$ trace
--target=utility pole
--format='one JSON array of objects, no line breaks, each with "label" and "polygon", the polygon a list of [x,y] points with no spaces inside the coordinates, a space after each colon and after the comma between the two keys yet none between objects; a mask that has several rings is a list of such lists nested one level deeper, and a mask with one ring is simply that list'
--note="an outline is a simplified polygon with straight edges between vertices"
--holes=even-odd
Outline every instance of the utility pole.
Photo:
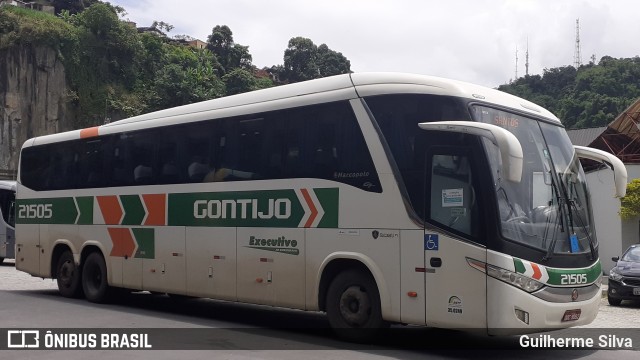
[{"label": "utility pole", "polygon": [[580,29],[579,24],[579,19],[580,18],[576,19],[576,37],[575,41],[574,62],[574,66],[577,70],[582,64],[580,51],[581,53],[580,44],[580,38],[579,33]]}]

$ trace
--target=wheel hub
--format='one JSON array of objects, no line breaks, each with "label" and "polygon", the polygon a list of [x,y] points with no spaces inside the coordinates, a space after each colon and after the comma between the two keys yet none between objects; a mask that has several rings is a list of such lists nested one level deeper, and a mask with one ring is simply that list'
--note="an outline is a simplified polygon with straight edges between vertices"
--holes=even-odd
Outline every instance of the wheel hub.
[{"label": "wheel hub", "polygon": [[61,267],[58,275],[62,283],[66,285],[69,285],[72,281],[74,274],[75,270],[75,266],[70,262],[72,261],[66,261]]},{"label": "wheel hub", "polygon": [[350,325],[356,327],[362,327],[368,322],[371,312],[371,303],[368,294],[358,286],[351,286],[344,291],[340,299],[340,312],[344,320]]}]

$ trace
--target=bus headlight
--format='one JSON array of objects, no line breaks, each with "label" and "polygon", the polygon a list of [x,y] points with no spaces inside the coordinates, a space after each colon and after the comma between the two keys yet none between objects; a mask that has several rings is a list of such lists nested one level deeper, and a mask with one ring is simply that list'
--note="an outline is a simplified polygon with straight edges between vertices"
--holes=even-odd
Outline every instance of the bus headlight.
[{"label": "bus headlight", "polygon": [[501,268],[490,265],[487,264],[487,274],[492,277],[499,280],[521,289],[530,293],[538,290],[545,286],[544,284],[535,280],[520,274]]}]

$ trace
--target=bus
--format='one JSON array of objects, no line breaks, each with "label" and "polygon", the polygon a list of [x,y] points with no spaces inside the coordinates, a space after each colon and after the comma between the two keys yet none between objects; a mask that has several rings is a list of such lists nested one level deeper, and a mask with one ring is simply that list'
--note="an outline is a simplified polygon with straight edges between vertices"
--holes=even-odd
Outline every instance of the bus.
[{"label": "bus", "polygon": [[14,259],[15,243],[15,208],[16,186],[16,181],[0,180],[0,264],[2,264],[5,259]]},{"label": "bus", "polygon": [[5,259],[14,259],[15,243],[15,209],[16,187],[16,181],[4,180],[0,180],[0,264],[2,264]]},{"label": "bus", "polygon": [[624,196],[627,170],[615,156],[600,150],[573,146],[558,118],[538,105],[499,91],[462,82],[420,75],[391,73],[353,73],[260,90],[149,113],[95,127],[33,138],[22,146],[18,178],[16,268],[37,277],[54,278],[63,297],[81,297],[96,303],[107,301],[115,288],[138,290],[323,312],[334,329],[378,329],[394,323],[458,329],[481,329],[489,334],[532,332],[587,324],[595,318],[600,302],[602,272],[589,192],[579,157],[606,163],[615,173],[611,196]]}]

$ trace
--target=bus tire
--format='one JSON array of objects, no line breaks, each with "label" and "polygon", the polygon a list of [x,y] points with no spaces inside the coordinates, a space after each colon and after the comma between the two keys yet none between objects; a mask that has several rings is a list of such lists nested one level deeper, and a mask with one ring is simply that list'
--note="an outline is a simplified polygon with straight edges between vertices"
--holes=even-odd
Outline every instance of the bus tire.
[{"label": "bus tire", "polygon": [[108,284],[106,264],[102,255],[98,252],[94,252],[89,254],[83,264],[82,277],[82,287],[84,291],[86,299],[95,303],[103,303],[108,301],[110,289]]},{"label": "bus tire", "polygon": [[4,258],[2,257],[0,257],[0,265],[4,262]]},{"label": "bus tire", "polygon": [[56,280],[59,292],[63,296],[69,298],[78,298],[82,296],[81,272],[79,267],[75,262],[72,253],[67,250],[62,253],[58,259],[56,266]]},{"label": "bus tire", "polygon": [[350,269],[339,274],[332,281],[327,291],[326,310],[330,325],[339,337],[349,341],[364,342],[372,340],[379,330],[386,325],[382,318],[379,293],[375,281],[371,275],[354,269]]}]

